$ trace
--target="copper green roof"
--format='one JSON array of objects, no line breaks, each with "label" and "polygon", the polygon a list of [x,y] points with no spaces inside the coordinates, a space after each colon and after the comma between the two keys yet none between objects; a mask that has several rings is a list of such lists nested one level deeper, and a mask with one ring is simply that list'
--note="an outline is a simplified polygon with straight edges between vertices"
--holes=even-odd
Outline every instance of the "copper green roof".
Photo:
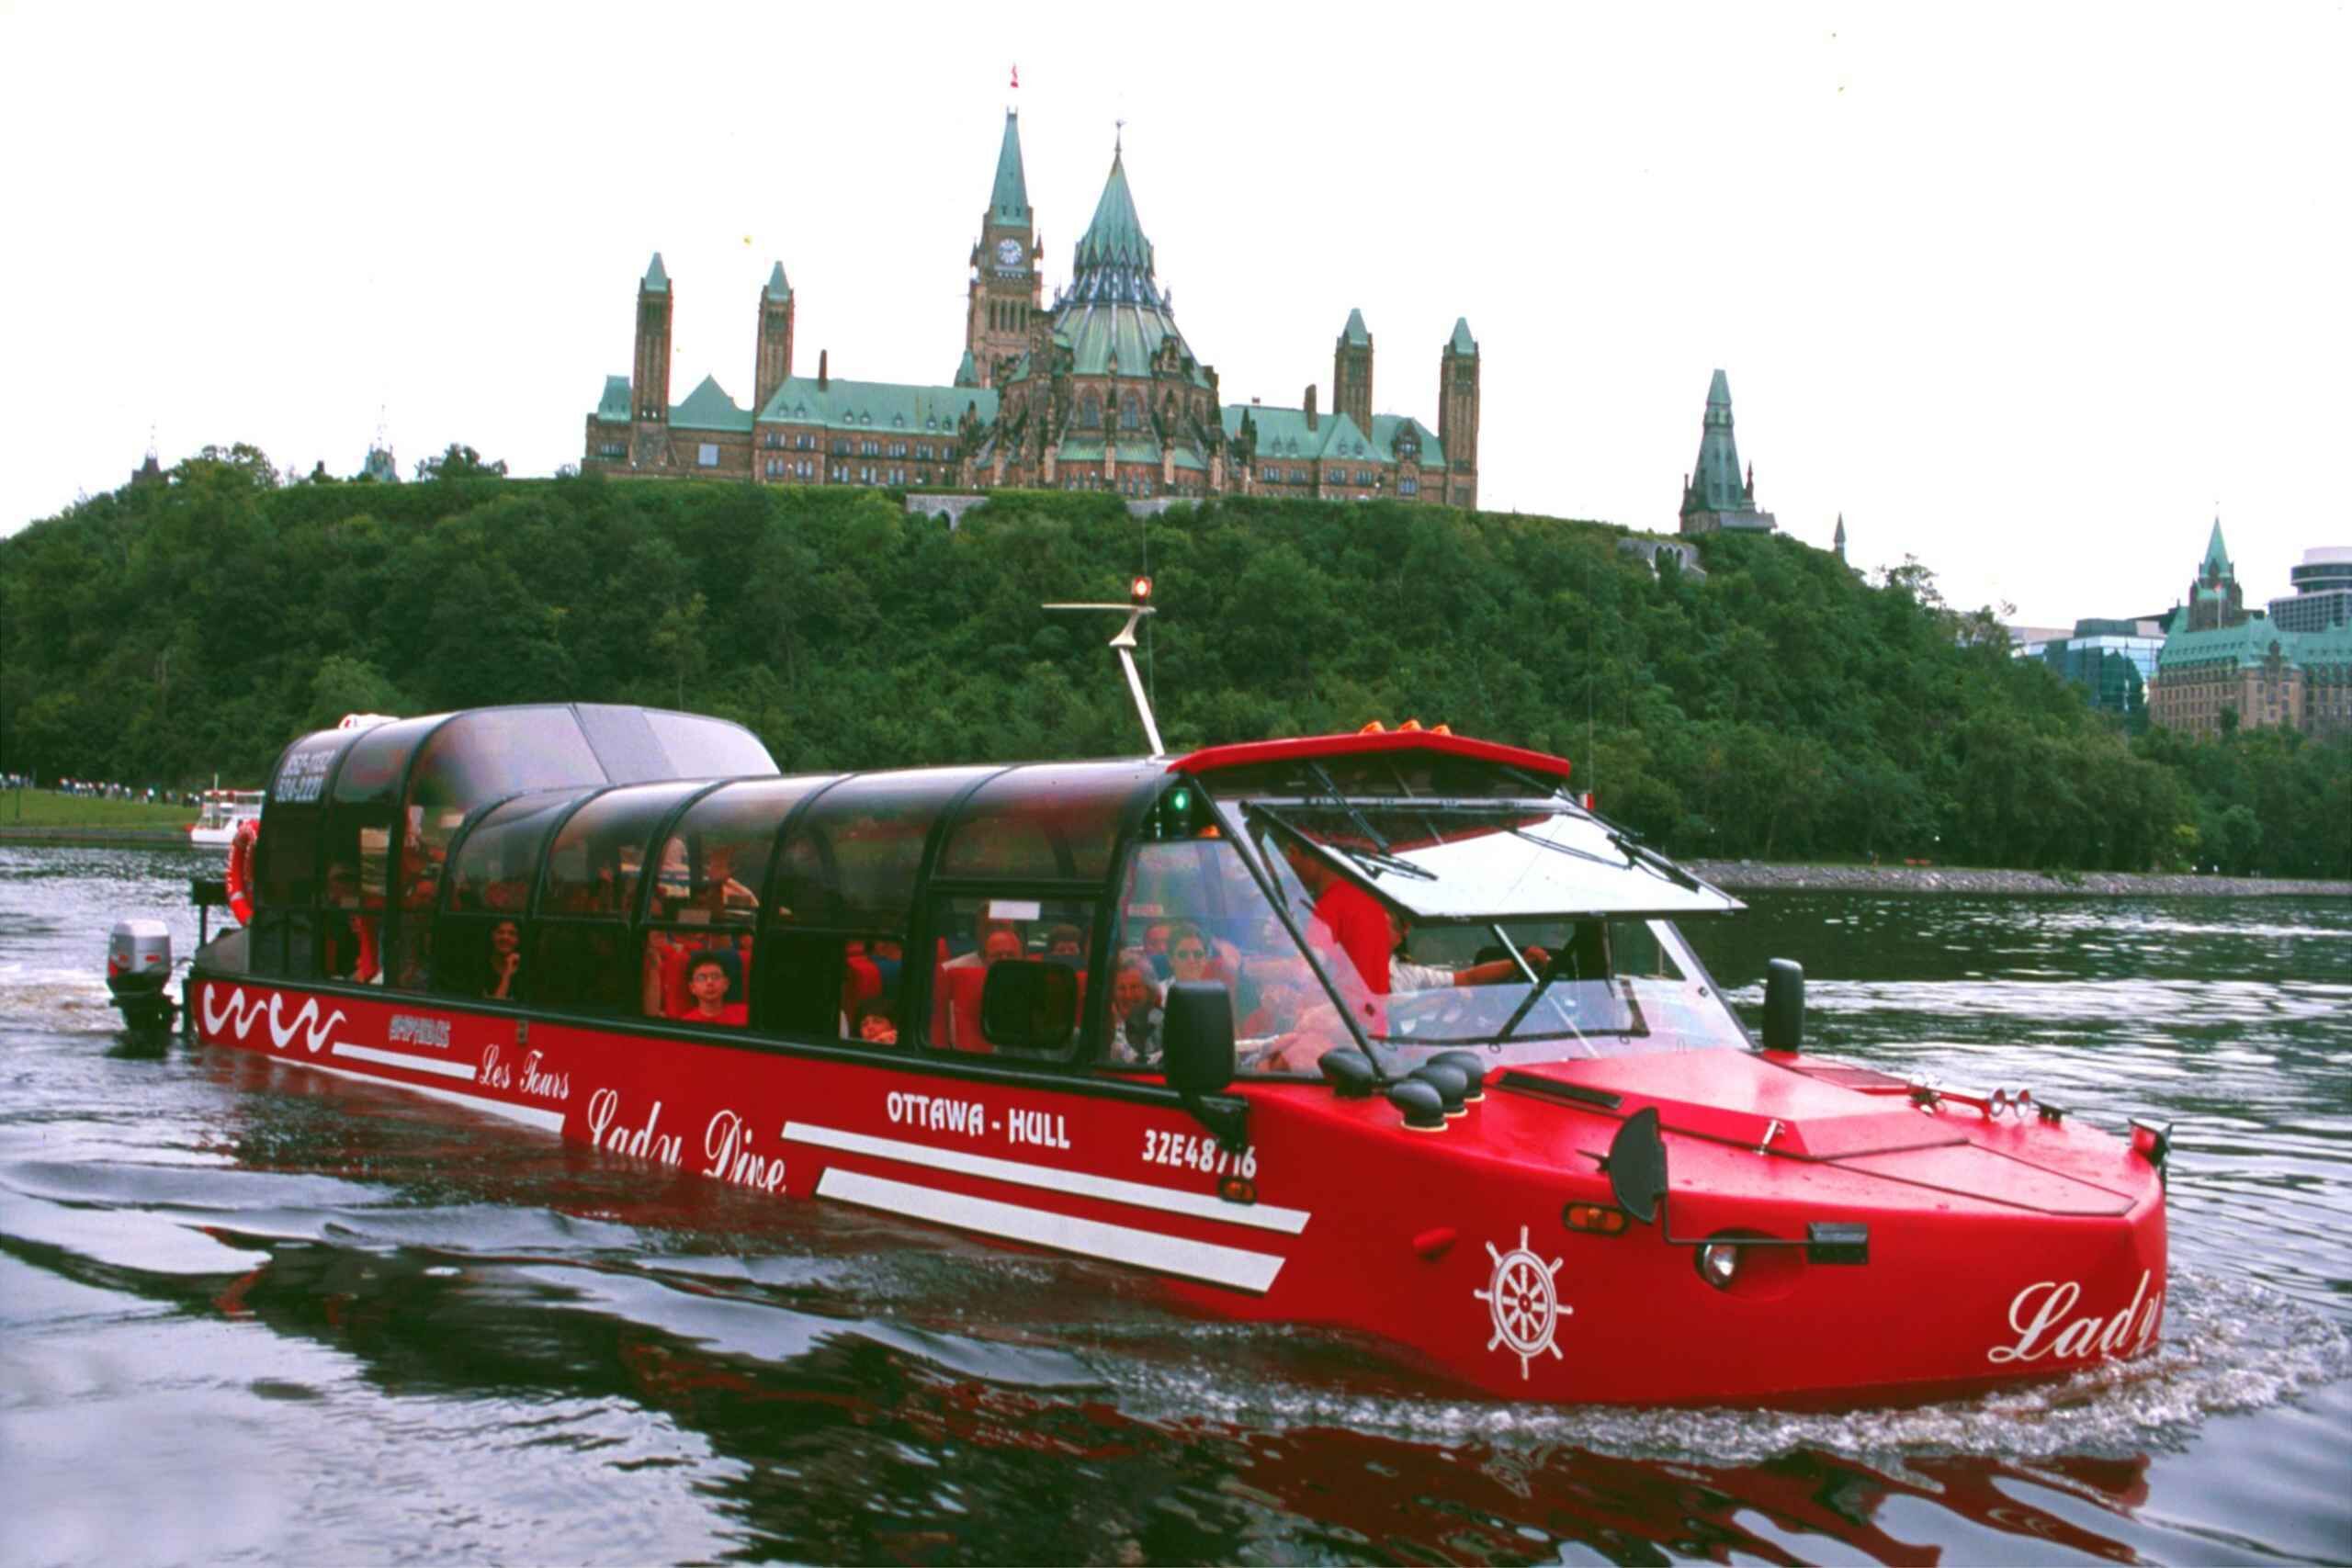
[{"label": "copper green roof", "polygon": [[1100,266],[1121,266],[1150,272],[1153,265],[1152,247],[1144,236],[1124,171],[1122,152],[1114,150],[1114,163],[1092,219],[1077,248],[1075,271]]},{"label": "copper green roof", "polygon": [[1324,412],[1310,430],[1304,410],[1250,405],[1227,405],[1220,412],[1228,440],[1238,436],[1245,415],[1254,423],[1257,433],[1257,453],[1260,459],[1341,460],[1387,461],[1368,434],[1346,413]]},{"label": "copper green roof", "polygon": [[670,424],[674,428],[737,432],[750,432],[753,422],[750,412],[736,405],[713,377],[707,375],[684,401],[671,410]]},{"label": "copper green roof", "polygon": [[1752,509],[1753,502],[1743,482],[1734,435],[1733,414],[1725,373],[1720,367],[1713,372],[1703,419],[1702,444],[1683,503],[1683,512],[1736,513]]},{"label": "copper green roof", "polygon": [[983,425],[995,421],[1000,398],[994,389],[853,381],[832,377],[823,388],[813,378],[794,376],[780,385],[756,417],[762,423],[812,423],[829,428],[875,433],[955,434],[967,407],[973,410]]},{"label": "copper green roof", "polygon": [[1025,191],[1025,181],[1015,112],[1008,108],[990,204],[991,217],[1000,223],[1026,226],[1031,217]]},{"label": "copper green roof", "polygon": [[1375,414],[1374,418],[1374,446],[1388,461],[1402,461],[1396,451],[1399,435],[1409,435],[1417,447],[1417,454],[1413,460],[1424,467],[1442,468],[1444,461],[1442,448],[1436,433],[1408,416]]},{"label": "copper green roof", "polygon": [[781,262],[776,262],[764,290],[765,298],[779,302],[790,299],[792,291]]},{"label": "copper green roof", "polygon": [[[2219,662],[2240,668],[2262,664],[2275,642],[2290,660],[2295,660],[2298,634],[2281,631],[2264,616],[2256,613],[2238,625],[2189,630],[2177,629],[2170,631],[2157,658],[2159,671]],[[2185,616],[2177,614],[2174,624],[2179,626]]]},{"label": "copper green roof", "polygon": [[2225,550],[2221,525],[2217,515],[2214,521],[2208,545],[2202,562],[2202,576],[2214,579],[2227,579],[2233,575],[2233,568]]},{"label": "copper green roof", "polygon": [[605,378],[603,395],[594,416],[601,423],[628,423],[631,418],[630,379],[627,377],[609,375]]},{"label": "copper green roof", "polygon": [[968,348],[964,352],[953,379],[953,385],[963,388],[976,388],[980,384],[974,355]]},{"label": "copper green roof", "polygon": [[1344,342],[1352,346],[1370,346],[1370,336],[1359,308],[1351,310],[1341,337]]},{"label": "copper green roof", "polygon": [[660,293],[669,291],[669,282],[660,253],[655,252],[648,270],[642,281],[641,287],[646,292]]},{"label": "copper green roof", "polygon": [[[1454,353],[1475,355],[1478,353],[1477,344],[1467,325],[1465,318],[1457,318],[1450,342],[1450,346]],[[1720,381],[1721,374],[1720,370],[1717,374]]]}]

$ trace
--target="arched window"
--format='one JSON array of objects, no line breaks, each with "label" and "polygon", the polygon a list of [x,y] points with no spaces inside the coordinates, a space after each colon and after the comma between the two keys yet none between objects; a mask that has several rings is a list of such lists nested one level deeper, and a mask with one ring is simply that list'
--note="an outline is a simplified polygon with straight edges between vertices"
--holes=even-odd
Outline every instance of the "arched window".
[{"label": "arched window", "polygon": [[1131,431],[1139,429],[1141,421],[1140,402],[1131,391],[1122,399],[1121,412],[1121,425],[1123,429]]},{"label": "arched window", "polygon": [[1088,428],[1099,428],[1102,421],[1101,402],[1096,393],[1090,389],[1083,397],[1080,406],[1080,422],[1082,426]]}]

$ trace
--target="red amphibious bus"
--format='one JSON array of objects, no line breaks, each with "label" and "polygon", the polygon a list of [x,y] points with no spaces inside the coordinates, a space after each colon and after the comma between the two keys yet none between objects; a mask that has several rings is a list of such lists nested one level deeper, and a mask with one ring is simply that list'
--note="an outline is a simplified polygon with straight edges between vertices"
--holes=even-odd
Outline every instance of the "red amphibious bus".
[{"label": "red amphibious bus", "polygon": [[1438,732],[1388,732],[1215,747],[1182,756],[789,777],[736,725],[641,707],[574,705],[497,708],[332,729],[295,740],[275,769],[256,840],[234,853],[251,918],[198,952],[186,998],[202,1041],[455,1102],[656,1170],[693,1171],[793,1201],[829,1201],[1132,1272],[1192,1311],[1340,1329],[1387,1342],[1401,1359],[1494,1396],[1548,1401],[1787,1403],[1923,1398],[2145,1353],[2159,1335],[2166,1270],[2162,1131],[2115,1137],[2024,1095],[1965,1096],[1802,1054],[1802,974],[1777,965],[1754,1039],[1674,925],[1741,907],[1581,807],[1561,759]]}]

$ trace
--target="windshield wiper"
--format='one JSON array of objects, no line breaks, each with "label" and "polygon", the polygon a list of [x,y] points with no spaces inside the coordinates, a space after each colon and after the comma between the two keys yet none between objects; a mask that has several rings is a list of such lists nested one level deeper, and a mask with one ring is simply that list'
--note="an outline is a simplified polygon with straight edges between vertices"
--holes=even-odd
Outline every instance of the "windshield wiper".
[{"label": "windshield wiper", "polygon": [[1423,881],[1438,881],[1438,874],[1391,853],[1389,841],[1339,787],[1320,763],[1309,762],[1306,768],[1322,787],[1329,801],[1340,808],[1354,828],[1375,846],[1370,852],[1343,843],[1309,840],[1321,847],[1343,852],[1368,868],[1385,869]]}]

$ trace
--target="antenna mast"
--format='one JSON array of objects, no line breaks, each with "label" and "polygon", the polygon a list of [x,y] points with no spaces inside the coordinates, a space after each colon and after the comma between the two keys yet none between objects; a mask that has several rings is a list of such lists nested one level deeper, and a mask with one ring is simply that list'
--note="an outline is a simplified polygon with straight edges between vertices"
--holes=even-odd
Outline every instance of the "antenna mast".
[{"label": "antenna mast", "polygon": [[1042,605],[1046,612],[1112,612],[1125,615],[1126,620],[1107,645],[1116,653],[1154,758],[1168,755],[1132,654],[1137,645],[1135,631],[1141,619],[1157,612],[1150,603],[1151,579],[1139,575],[1131,581],[1131,599],[1127,604],[1056,603]]}]

